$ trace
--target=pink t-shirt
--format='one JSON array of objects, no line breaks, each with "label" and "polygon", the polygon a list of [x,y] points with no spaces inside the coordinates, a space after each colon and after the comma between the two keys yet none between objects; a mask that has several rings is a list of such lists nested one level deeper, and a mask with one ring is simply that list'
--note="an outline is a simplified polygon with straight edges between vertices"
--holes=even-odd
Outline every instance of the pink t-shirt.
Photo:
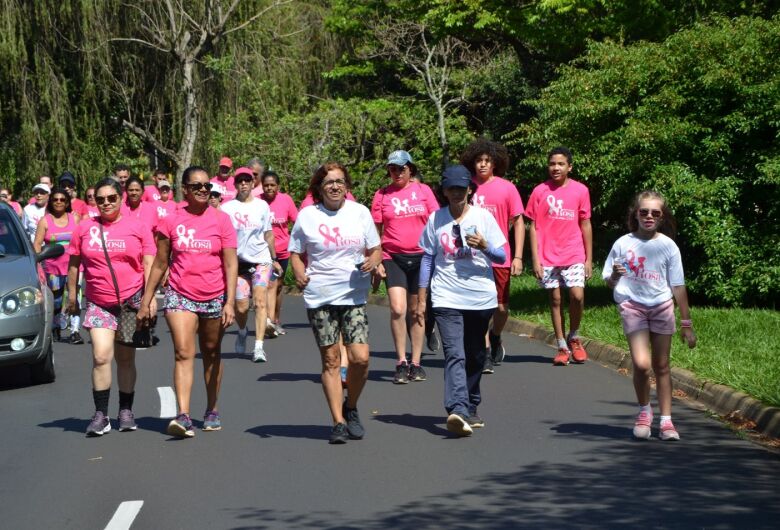
[{"label": "pink t-shirt", "polygon": [[[303,210],[307,206],[314,205],[314,200],[312,194],[308,192],[307,193],[300,205],[299,211]],[[346,194],[346,199],[354,202],[355,201],[354,197],[348,190]]]},{"label": "pink t-shirt", "polygon": [[[67,225],[64,227],[57,226],[52,215],[47,213],[44,217],[47,224],[47,228],[44,237],[43,244],[59,244],[67,247],[69,244],[76,226],[76,222],[73,213],[67,214]],[[42,265],[45,272],[49,274],[64,276],[68,274],[68,265],[69,257],[67,252],[54,259],[44,260]]]},{"label": "pink t-shirt", "polygon": [[161,197],[160,193],[157,187],[153,185],[145,185],[142,197],[142,202],[151,202],[153,203],[159,201]]},{"label": "pink t-shirt", "polygon": [[515,185],[503,178],[495,176],[483,185],[474,179],[477,189],[474,194],[473,205],[488,210],[494,217],[504,237],[508,241],[504,245],[506,260],[500,264],[493,263],[492,266],[506,268],[511,266],[512,257],[509,242],[509,222],[524,213],[523,203]]},{"label": "pink t-shirt", "polygon": [[177,210],[177,203],[170,199],[167,201],[156,201],[149,204],[152,204],[156,210],[158,223],[159,225],[159,221],[168,216],[174,214]]},{"label": "pink t-shirt", "polygon": [[263,194],[263,189],[262,185],[253,188],[250,193],[253,197],[258,198],[262,198]]},{"label": "pink t-shirt", "polygon": [[172,261],[170,270],[169,283],[174,290],[188,298],[197,301],[208,301],[216,298],[225,292],[225,275],[222,260],[222,251],[226,248],[237,249],[237,236],[229,217],[223,212],[210,207],[200,215],[193,215],[184,208],[176,210],[175,214],[164,217],[158,228],[160,234],[170,240]]},{"label": "pink t-shirt", "polygon": [[569,178],[564,186],[557,186],[551,179],[535,187],[528,201],[525,215],[535,222],[537,238],[537,251],[542,266],[567,266],[579,263],[584,263],[586,258],[584,242],[579,222],[591,217],[591,207],[588,187]]},{"label": "pink t-shirt", "polygon": [[[154,256],[156,252],[155,242],[151,232],[133,219],[124,216],[114,223],[107,223],[103,225],[105,244],[117,281],[121,301],[125,301],[144,286],[143,267],[143,256]],[[118,305],[114,284],[106,262],[100,232],[99,219],[85,219],[75,228],[67,251],[69,255],[81,256],[81,263],[84,269],[86,289],[85,293],[88,300],[102,307],[112,307]]]},{"label": "pink t-shirt", "polygon": [[14,210],[17,214],[17,215],[21,216],[22,214],[22,208],[20,204],[18,202],[14,201],[9,201],[9,203],[8,203]]},{"label": "pink t-shirt", "polygon": [[121,215],[127,217],[140,221],[145,225],[153,232],[157,229],[158,219],[157,209],[153,204],[141,201],[135,209],[131,209],[127,202],[122,203],[120,210]]},{"label": "pink t-shirt", "polygon": [[81,217],[87,216],[88,212],[88,206],[86,202],[78,198],[72,198],[71,201],[71,208],[72,212],[77,214]]},{"label": "pink t-shirt", "polygon": [[398,188],[394,183],[380,189],[375,193],[371,207],[372,218],[375,223],[382,224],[382,240],[383,259],[390,259],[390,254],[418,254],[423,252],[418,243],[423,230],[431,213],[439,210],[439,205],[432,191],[427,185],[416,182],[411,182],[404,188]]},{"label": "pink t-shirt", "polygon": [[260,197],[267,202],[271,211],[271,218],[276,254],[277,258],[282,259],[288,259],[290,254],[288,250],[289,240],[289,223],[293,223],[297,220],[298,211],[292,198],[287,194],[278,192],[273,201],[269,202],[262,196]]},{"label": "pink t-shirt", "polygon": [[100,216],[100,213],[98,207],[94,206],[87,205],[86,208],[86,215],[82,217],[82,221],[83,221],[95,218]]},{"label": "pink t-shirt", "polygon": [[237,191],[234,184],[234,177],[232,176],[225,180],[223,180],[217,176],[215,176],[209,181],[212,183],[217,183],[225,187],[226,191],[222,196],[222,201],[226,202],[233,199],[237,196]]}]

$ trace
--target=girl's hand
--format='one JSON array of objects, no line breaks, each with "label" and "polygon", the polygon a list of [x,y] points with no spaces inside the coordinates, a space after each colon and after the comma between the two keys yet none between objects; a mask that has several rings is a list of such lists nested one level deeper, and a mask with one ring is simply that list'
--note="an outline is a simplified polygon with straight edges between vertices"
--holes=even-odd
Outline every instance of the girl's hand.
[{"label": "girl's hand", "polygon": [[587,280],[591,279],[592,275],[592,262],[588,260],[587,259],[584,265],[584,269],[585,279]]},{"label": "girl's hand", "polygon": [[613,277],[617,275],[618,276],[624,276],[628,274],[628,272],[624,265],[621,263],[617,261],[613,262]]},{"label": "girl's hand", "polygon": [[688,345],[689,349],[693,349],[696,345],[697,341],[697,338],[692,328],[690,327],[680,327],[680,336],[682,341]]},{"label": "girl's hand", "polygon": [[534,275],[537,279],[541,281],[543,279],[544,275],[544,267],[539,263],[540,262],[534,261],[533,265],[533,269]]},{"label": "girl's hand", "polygon": [[223,308],[221,321],[224,328],[228,328],[233,323],[235,319],[235,315],[234,304],[224,304]]}]

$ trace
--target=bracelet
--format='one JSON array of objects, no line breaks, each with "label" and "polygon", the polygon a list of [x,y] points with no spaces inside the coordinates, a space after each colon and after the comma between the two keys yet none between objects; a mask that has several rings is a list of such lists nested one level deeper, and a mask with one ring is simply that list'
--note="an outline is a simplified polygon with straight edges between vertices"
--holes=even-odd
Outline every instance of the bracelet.
[{"label": "bracelet", "polygon": [[522,257],[516,256],[512,258],[514,259],[512,260],[517,259],[518,259],[522,261]]},{"label": "bracelet", "polygon": [[692,328],[692,320],[688,319],[682,319],[680,322],[680,327],[683,328]]}]

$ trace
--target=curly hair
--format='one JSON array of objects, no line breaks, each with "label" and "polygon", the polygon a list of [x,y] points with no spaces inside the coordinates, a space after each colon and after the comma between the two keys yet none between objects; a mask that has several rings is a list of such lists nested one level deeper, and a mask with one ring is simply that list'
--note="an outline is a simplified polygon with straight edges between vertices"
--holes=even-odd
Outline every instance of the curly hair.
[{"label": "curly hair", "polygon": [[637,213],[643,200],[659,200],[662,204],[661,209],[663,213],[658,226],[658,231],[673,239],[676,237],[677,229],[677,224],[672,212],[669,208],[664,197],[658,192],[651,190],[646,190],[637,194],[634,198],[628,210],[627,219],[627,225],[630,232],[636,232],[639,228],[639,222],[637,218]]},{"label": "curly hair", "polygon": [[472,174],[476,174],[476,170],[475,166],[478,158],[483,155],[488,155],[494,166],[494,174],[501,177],[505,176],[509,166],[509,157],[507,149],[502,144],[483,138],[478,138],[469,144],[465,149],[460,158],[460,163],[470,170]]},{"label": "curly hair", "polygon": [[346,184],[346,191],[352,190],[352,182],[347,169],[344,165],[338,162],[331,161],[321,165],[316,169],[311,178],[308,192],[311,193],[315,203],[322,202],[321,185],[328,172],[337,169],[343,173]]},{"label": "curly hair", "polygon": [[60,194],[65,196],[66,202],[66,207],[65,211],[68,213],[72,212],[71,198],[68,192],[64,188],[57,186],[52,189],[50,193],[49,198],[46,205],[46,212],[50,214],[54,214],[53,207],[53,203],[52,199],[55,194]]}]

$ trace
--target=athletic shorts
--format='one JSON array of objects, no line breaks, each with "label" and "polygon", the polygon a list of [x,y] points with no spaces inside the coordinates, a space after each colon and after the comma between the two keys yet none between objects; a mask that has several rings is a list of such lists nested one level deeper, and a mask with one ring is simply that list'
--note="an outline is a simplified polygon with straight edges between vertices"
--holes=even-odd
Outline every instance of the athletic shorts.
[{"label": "athletic shorts", "polygon": [[670,300],[654,306],[648,306],[629,300],[625,301],[618,305],[619,312],[622,320],[624,333],[627,336],[635,332],[643,330],[648,330],[653,333],[667,335],[673,335],[676,330],[676,324],[673,299],[668,299]]},{"label": "athletic shorts", "polygon": [[494,282],[495,282],[497,293],[497,300],[499,304],[506,306],[509,304],[510,296],[510,273],[511,269],[508,267],[493,267]]},{"label": "athletic shorts", "polygon": [[558,288],[562,286],[569,288],[574,287],[585,287],[585,272],[583,262],[563,267],[544,267],[544,274],[543,278],[539,283],[542,288],[549,289]]},{"label": "athletic shorts", "polygon": [[[117,331],[118,325],[119,306],[108,309],[94,303],[87,299],[86,308],[83,325],[85,329],[97,328],[108,329],[113,331]],[[130,306],[136,309],[140,308],[140,305],[143,294],[143,289],[140,289],[126,301]]]},{"label": "athletic shorts", "polygon": [[279,258],[278,261],[281,267],[282,271],[281,280],[283,281],[284,277],[285,277],[288,266],[289,260],[289,258]]},{"label": "athletic shorts", "polygon": [[403,287],[412,294],[416,294],[419,284],[419,274],[422,254],[397,254],[391,255],[391,259],[385,259],[383,262],[386,274],[385,282],[388,289],[394,287]]},{"label": "athletic shorts", "polygon": [[236,300],[240,300],[251,299],[252,295],[252,291],[254,287],[268,287],[273,269],[272,264],[258,264],[254,266],[254,270],[243,273],[238,275],[237,279]]},{"label": "athletic shorts", "polygon": [[336,344],[339,340],[339,334],[343,337],[344,344],[368,344],[369,334],[368,322],[365,303],[361,305],[327,305],[312,309],[307,309],[307,315],[317,343],[320,348]]},{"label": "athletic shorts", "polygon": [[195,313],[198,317],[207,319],[220,318],[225,301],[225,295],[224,293],[213,299],[205,301],[198,301],[192,300],[177,292],[169,286],[165,289],[164,301],[165,313],[178,312],[183,312],[183,311]]}]

